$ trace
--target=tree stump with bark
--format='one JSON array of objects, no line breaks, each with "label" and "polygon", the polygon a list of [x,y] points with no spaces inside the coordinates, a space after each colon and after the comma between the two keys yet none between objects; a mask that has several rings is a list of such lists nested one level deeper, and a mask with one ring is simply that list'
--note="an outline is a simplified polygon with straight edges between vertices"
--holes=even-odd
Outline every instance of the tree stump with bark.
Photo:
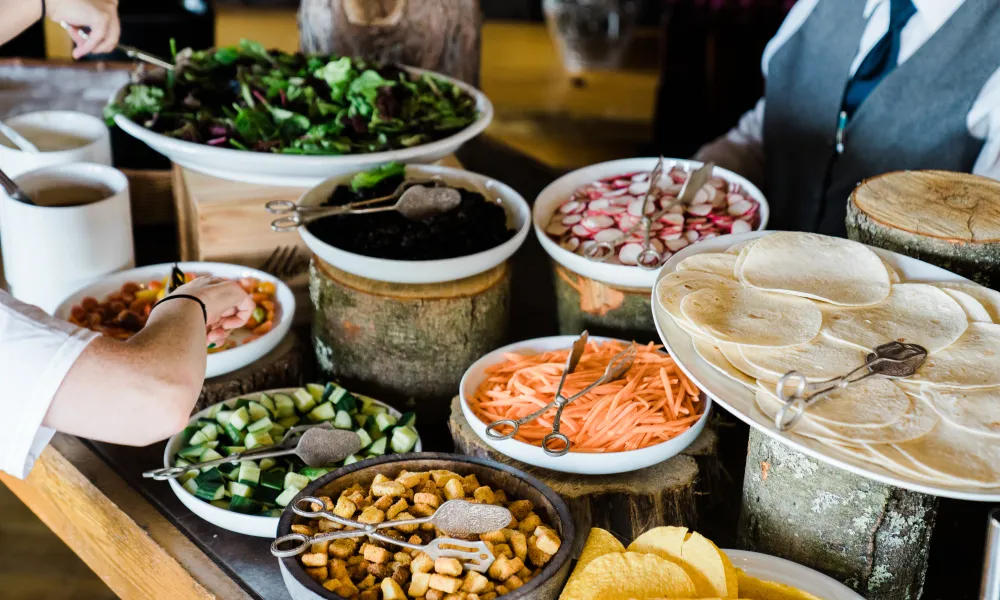
[{"label": "tree stump with bark", "polygon": [[739,530],[741,545],[746,549],[782,557],[825,573],[851,587],[868,600],[917,600],[921,595],[927,569],[930,542],[939,502],[937,498],[883,484],[812,459],[757,430],[751,429]]},{"label": "tree stump with bark", "polygon": [[375,281],[341,271],[314,256],[310,269],[310,297],[314,308],[313,343],[320,369],[332,377],[363,383],[378,393],[387,393],[401,398],[444,399],[443,409],[447,407],[447,401],[456,391],[466,369],[479,358],[502,344],[508,322],[510,271],[506,263],[480,274],[457,281],[433,284],[400,284]]},{"label": "tree stump with bark", "polygon": [[302,0],[298,15],[301,48],[302,52],[357,56],[427,69],[457,78],[474,86],[479,83],[481,14],[478,0]]},{"label": "tree stump with bark", "polygon": [[966,174],[941,171],[909,171],[889,173],[865,180],[856,188],[848,202],[846,224],[850,239],[910,256],[936,265],[990,287],[1000,287],[1000,181]]},{"label": "tree stump with bark", "polygon": [[454,397],[448,426],[457,452],[511,465],[537,477],[563,497],[569,506],[576,525],[577,536],[573,553],[579,552],[591,527],[600,527],[613,532],[622,539],[631,541],[650,528],[663,525],[678,525],[696,529],[701,498],[715,484],[707,479],[719,476],[718,471],[705,471],[698,465],[717,461],[715,432],[707,427],[698,439],[681,454],[651,467],[627,473],[591,476],[562,473],[528,465],[508,457],[490,447],[477,436],[463,414],[460,398]]},{"label": "tree stump with bark", "polygon": [[573,272],[553,262],[559,332],[565,335],[575,335],[585,330],[593,334],[636,341],[642,343],[653,341],[659,343],[651,308],[651,290],[639,288],[620,288],[594,280]]},{"label": "tree stump with bark", "polygon": [[221,401],[258,391],[286,387],[302,386],[305,373],[305,361],[306,355],[303,344],[294,333],[289,333],[277,347],[264,357],[252,364],[230,373],[215,377],[206,380],[193,412],[199,411]]}]

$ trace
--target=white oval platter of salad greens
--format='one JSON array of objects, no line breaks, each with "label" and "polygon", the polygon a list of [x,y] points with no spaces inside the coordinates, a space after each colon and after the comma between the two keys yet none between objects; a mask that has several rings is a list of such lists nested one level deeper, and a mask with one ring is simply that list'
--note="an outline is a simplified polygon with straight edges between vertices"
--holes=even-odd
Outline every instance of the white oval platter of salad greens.
[{"label": "white oval platter of salad greens", "polygon": [[244,395],[215,404],[193,415],[186,429],[169,440],[164,453],[164,467],[183,466],[221,458],[231,453],[279,442],[288,429],[297,425],[330,422],[336,428],[356,431],[362,440],[362,450],[341,463],[320,468],[306,466],[295,456],[228,464],[200,471],[193,470],[178,478],[169,480],[169,485],[183,504],[201,518],[227,530],[259,537],[275,537],[280,513],[293,497],[313,480],[341,466],[374,456],[423,450],[415,426],[415,415],[410,412],[404,414],[377,400],[350,392],[335,383],[325,385],[309,384],[303,388],[285,388]]}]

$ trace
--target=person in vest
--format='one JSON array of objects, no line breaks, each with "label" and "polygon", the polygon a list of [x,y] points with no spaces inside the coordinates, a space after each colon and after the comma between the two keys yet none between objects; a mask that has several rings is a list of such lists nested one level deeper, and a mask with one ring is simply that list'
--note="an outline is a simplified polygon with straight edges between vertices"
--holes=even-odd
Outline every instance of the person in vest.
[{"label": "person in vest", "polygon": [[762,187],[771,205],[770,229],[802,230],[844,237],[846,203],[852,190],[866,177],[899,170],[937,169],[966,172],[1000,179],[1000,0],[798,0],[763,54],[762,67],[766,82],[765,96],[730,132],[701,148],[695,157],[741,173]]}]

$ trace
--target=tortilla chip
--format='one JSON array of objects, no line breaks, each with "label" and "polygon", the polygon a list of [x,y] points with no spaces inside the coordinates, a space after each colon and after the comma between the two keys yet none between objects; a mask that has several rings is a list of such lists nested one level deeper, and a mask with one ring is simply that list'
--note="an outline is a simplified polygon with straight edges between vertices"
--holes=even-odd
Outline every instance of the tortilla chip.
[{"label": "tortilla chip", "polygon": [[695,586],[691,579],[681,567],[656,555],[627,552],[606,554],[593,560],[584,568],[582,573],[567,585],[560,596],[560,600],[614,600],[664,598],[696,598]]},{"label": "tortilla chip", "polygon": [[703,536],[695,532],[686,539],[682,548],[682,559],[689,564],[701,574],[711,587],[709,595],[727,598],[737,598],[737,591],[738,585],[737,574],[725,554],[713,543]]},{"label": "tortilla chip", "polygon": [[682,567],[694,583],[699,597],[709,597],[718,595],[716,588],[700,571],[697,567],[687,562],[682,556],[682,549],[685,539],[690,535],[685,527],[660,526],[647,531],[634,540],[628,547],[628,552],[637,552],[656,555],[666,559]]},{"label": "tortilla chip", "polygon": [[588,564],[599,557],[609,554],[622,553],[626,551],[624,546],[613,534],[606,530],[598,528],[592,528],[589,533],[581,554],[571,575],[567,582],[567,586],[580,576]]},{"label": "tortilla chip", "polygon": [[750,576],[741,570],[737,569],[739,591],[741,597],[750,600],[822,600],[818,597],[793,587],[778,583],[763,581]]}]

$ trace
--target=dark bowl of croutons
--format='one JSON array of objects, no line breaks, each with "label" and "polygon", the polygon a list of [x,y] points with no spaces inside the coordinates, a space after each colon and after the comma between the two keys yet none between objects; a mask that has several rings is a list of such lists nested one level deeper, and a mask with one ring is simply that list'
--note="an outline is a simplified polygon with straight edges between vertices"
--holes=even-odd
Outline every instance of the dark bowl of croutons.
[{"label": "dark bowl of croutons", "polygon": [[[299,554],[278,559],[283,578],[293,600],[495,600],[556,600],[568,576],[576,531],[568,507],[559,496],[539,480],[515,468],[490,460],[453,454],[413,453],[368,459],[341,468],[319,478],[302,490],[285,510],[279,521],[278,538],[294,533],[310,543]],[[463,522],[464,514],[501,513],[500,521],[507,519],[505,511],[487,508],[457,515],[436,512],[447,502],[450,508],[465,504],[453,500],[504,507],[510,512],[508,525],[485,533],[457,535],[457,529],[482,530],[492,527]],[[311,507],[316,518],[301,516],[291,509],[304,497],[302,504]]]}]

